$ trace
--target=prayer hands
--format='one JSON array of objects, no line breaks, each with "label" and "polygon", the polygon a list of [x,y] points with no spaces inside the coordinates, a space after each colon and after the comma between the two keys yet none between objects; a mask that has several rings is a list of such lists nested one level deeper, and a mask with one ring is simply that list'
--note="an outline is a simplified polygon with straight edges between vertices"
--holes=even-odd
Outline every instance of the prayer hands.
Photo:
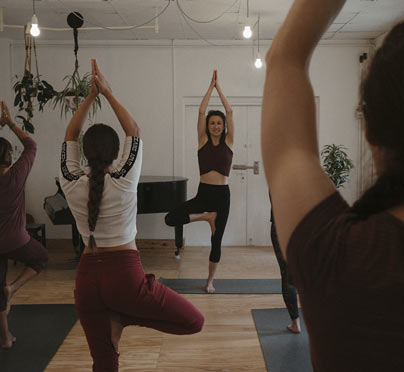
[{"label": "prayer hands", "polygon": [[1,101],[1,111],[0,124],[3,128],[6,125],[10,126],[12,123],[11,116],[8,108],[5,102],[3,101]]},{"label": "prayer hands", "polygon": [[[92,59],[91,64],[92,62],[92,72],[94,89],[98,90],[97,91],[97,94],[100,93],[104,95],[107,93],[111,92],[111,89],[108,83],[105,78],[100,71],[97,64],[95,59]],[[93,85],[92,88],[93,90]]]},{"label": "prayer hands", "polygon": [[212,88],[216,87],[217,88],[219,86],[218,81],[218,77],[216,68],[213,72],[213,74],[211,82],[211,86]]}]

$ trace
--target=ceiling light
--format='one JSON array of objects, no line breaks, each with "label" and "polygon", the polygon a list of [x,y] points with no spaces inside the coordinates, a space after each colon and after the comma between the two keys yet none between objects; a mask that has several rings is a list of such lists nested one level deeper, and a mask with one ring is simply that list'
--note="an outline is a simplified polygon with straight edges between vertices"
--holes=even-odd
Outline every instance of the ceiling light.
[{"label": "ceiling light", "polygon": [[262,68],[263,64],[259,54],[258,54],[254,64],[256,65],[254,66],[258,69]]},{"label": "ceiling light", "polygon": [[244,27],[243,34],[244,38],[248,39],[251,38],[252,34],[251,26],[247,25]]},{"label": "ceiling light", "polygon": [[243,36],[244,38],[249,39],[251,38],[252,34],[251,26],[249,24],[249,0],[247,0],[247,18],[245,26],[243,32]]},{"label": "ceiling light", "polygon": [[258,23],[257,32],[258,46],[257,57],[254,64],[256,65],[254,66],[258,69],[262,68],[263,64],[261,59],[260,56],[260,15],[258,18],[257,25]]},{"label": "ceiling light", "polygon": [[37,17],[35,13],[35,0],[33,0],[33,14],[31,22],[30,34],[34,37],[36,37],[40,35],[40,30],[38,25],[38,21]]},{"label": "ceiling light", "polygon": [[38,20],[35,14],[34,14],[31,21],[31,27],[30,32],[32,36],[36,37],[40,35],[40,30],[38,24]]}]

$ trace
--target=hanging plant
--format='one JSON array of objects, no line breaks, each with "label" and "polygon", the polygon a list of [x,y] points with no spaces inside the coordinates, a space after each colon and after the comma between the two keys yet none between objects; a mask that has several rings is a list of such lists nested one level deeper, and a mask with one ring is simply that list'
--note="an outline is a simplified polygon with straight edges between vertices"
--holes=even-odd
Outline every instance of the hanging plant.
[{"label": "hanging plant", "polygon": [[[53,100],[54,108],[59,105],[61,112],[61,116],[66,115],[70,112],[74,114],[81,104],[91,91],[92,78],[91,73],[87,73],[82,77],[80,77],[77,53],[79,48],[78,43],[78,30],[83,24],[83,18],[79,12],[73,12],[68,15],[67,20],[68,24],[73,30],[75,46],[74,50],[75,58],[75,67],[73,73],[64,77],[62,80],[68,82],[62,91],[56,93]],[[99,96],[97,96],[92,104],[89,114],[90,117],[94,116],[98,109],[101,109],[101,100]]]},{"label": "hanging plant", "polygon": [[[30,133],[34,133],[34,126],[32,122],[35,99],[37,102],[39,111],[42,112],[46,103],[54,97],[56,93],[53,88],[52,85],[45,81],[40,79],[35,41],[31,35],[24,29],[25,39],[25,48],[26,52],[24,66],[24,73],[22,79],[16,82],[13,87],[15,93],[14,106],[18,107],[18,111],[25,111],[26,116],[18,115],[15,117],[23,121],[23,129]],[[36,68],[36,76],[31,72],[32,48],[34,49],[35,62]]]},{"label": "hanging plant", "polygon": [[[74,114],[80,105],[91,91],[91,73],[87,73],[82,77],[80,77],[78,69],[75,69],[73,73],[64,77],[63,81],[67,81],[65,88],[61,91],[56,93],[53,100],[54,104],[54,108],[59,105],[60,106],[61,116],[66,115],[70,112]],[[95,115],[96,111],[101,108],[101,100],[99,96],[97,96],[92,105],[89,113],[90,117]]]},{"label": "hanging plant", "polygon": [[343,187],[343,184],[350,181],[349,176],[350,171],[354,166],[352,161],[345,152],[346,148],[342,145],[337,145],[334,144],[330,145],[325,145],[320,153],[323,163],[323,168],[334,183],[336,188]]}]

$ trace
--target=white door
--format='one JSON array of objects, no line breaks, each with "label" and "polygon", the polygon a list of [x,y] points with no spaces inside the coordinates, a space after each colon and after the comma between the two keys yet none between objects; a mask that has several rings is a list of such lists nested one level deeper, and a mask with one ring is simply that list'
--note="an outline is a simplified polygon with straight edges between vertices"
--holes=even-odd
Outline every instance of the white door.
[{"label": "white door", "polygon": [[[230,214],[222,242],[223,246],[270,245],[269,232],[269,204],[267,188],[262,166],[260,143],[260,120],[261,110],[260,106],[238,105],[232,104],[235,127],[235,141],[233,151],[233,165],[253,166],[255,160],[259,162],[259,175],[254,175],[253,169],[239,170],[230,170],[229,184],[231,196]],[[197,122],[199,105],[185,105],[185,127],[184,131],[185,151],[185,177],[189,178],[187,190],[187,199],[193,198],[196,194],[199,182],[199,171],[197,155]],[[206,222],[197,222],[188,225],[183,229],[187,245],[210,245],[210,228]],[[216,109],[223,110],[222,105],[209,105],[209,109]]]}]

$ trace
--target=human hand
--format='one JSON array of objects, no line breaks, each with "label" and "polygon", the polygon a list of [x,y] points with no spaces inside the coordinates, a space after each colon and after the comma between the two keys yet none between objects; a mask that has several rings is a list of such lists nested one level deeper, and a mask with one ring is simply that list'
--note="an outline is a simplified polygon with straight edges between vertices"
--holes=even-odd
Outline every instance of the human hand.
[{"label": "human hand", "polygon": [[215,82],[215,86],[216,88],[219,87],[218,78],[218,74],[216,69],[214,70]]},{"label": "human hand", "polygon": [[13,126],[13,122],[12,122],[10,113],[8,108],[5,102],[3,101],[1,101],[1,111],[0,124],[3,128],[5,125],[12,126]]},{"label": "human hand", "polygon": [[108,83],[105,78],[100,71],[97,64],[95,59],[92,59],[92,64],[94,80],[99,92],[100,93],[104,95],[107,93],[111,92],[111,89]]},{"label": "human hand", "polygon": [[93,59],[91,61],[92,70],[91,83],[90,95],[94,97],[98,96],[99,92],[98,85],[97,87],[96,80],[96,76]]},{"label": "human hand", "polygon": [[217,72],[217,70],[214,70],[213,73],[212,77],[211,84],[210,84],[212,88],[216,86]]}]

